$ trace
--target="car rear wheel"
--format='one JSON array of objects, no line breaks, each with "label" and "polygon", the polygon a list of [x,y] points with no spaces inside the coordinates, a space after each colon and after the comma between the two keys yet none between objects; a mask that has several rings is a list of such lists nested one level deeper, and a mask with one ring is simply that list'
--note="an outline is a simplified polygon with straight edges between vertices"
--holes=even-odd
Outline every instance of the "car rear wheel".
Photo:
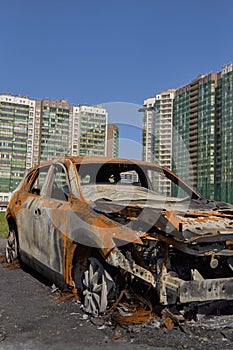
[{"label": "car rear wheel", "polygon": [[[116,288],[115,283],[113,279],[100,262],[99,260],[94,257],[89,257],[87,261],[86,268],[82,275],[82,288],[83,306],[83,310],[88,313],[96,316],[104,312],[111,303],[115,301],[116,295]],[[79,266],[76,271],[80,273],[81,270]]]},{"label": "car rear wheel", "polygon": [[17,237],[16,233],[14,229],[11,229],[9,232],[6,244],[6,251],[5,249],[6,259],[7,263],[11,263],[17,259],[18,257],[19,259],[19,251]]}]

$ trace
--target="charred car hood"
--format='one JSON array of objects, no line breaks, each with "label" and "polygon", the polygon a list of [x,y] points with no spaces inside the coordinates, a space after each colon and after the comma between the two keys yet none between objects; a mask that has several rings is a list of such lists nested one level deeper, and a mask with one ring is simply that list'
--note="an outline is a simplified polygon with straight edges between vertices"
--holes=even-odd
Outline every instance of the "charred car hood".
[{"label": "charred car hood", "polygon": [[[207,250],[199,247],[203,244],[216,243],[215,251],[225,250],[226,255],[233,255],[233,251],[225,249],[220,242],[228,242],[231,246],[233,243],[233,205],[211,201],[204,199],[186,199],[179,201],[174,200],[161,202],[149,199],[145,201],[136,201],[118,200],[112,201],[103,198],[95,201],[92,206],[95,211],[103,214],[129,227],[134,230],[147,232],[148,235],[164,240],[169,243],[169,239],[172,239],[172,245],[176,240],[178,249],[180,249],[180,243],[192,246],[189,252],[195,254],[197,249],[201,253]],[[214,249],[212,245],[207,251]]]}]

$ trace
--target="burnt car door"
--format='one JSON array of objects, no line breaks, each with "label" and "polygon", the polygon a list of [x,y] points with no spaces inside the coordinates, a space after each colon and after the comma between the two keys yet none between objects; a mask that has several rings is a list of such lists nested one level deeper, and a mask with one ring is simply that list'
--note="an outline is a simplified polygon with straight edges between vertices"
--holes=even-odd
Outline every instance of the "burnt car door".
[{"label": "burnt car door", "polygon": [[17,223],[19,234],[19,239],[20,253],[22,260],[31,266],[36,270],[43,273],[46,271],[46,277],[57,280],[57,276],[63,273],[63,235],[63,230],[59,224],[61,222],[65,212],[70,209],[68,198],[70,194],[70,187],[66,170],[63,164],[52,164],[37,168],[31,175],[26,187],[20,195],[19,200],[21,204],[17,214]]},{"label": "burnt car door", "polygon": [[34,207],[33,231],[34,239],[38,243],[37,258],[41,263],[55,273],[54,277],[56,274],[63,275],[64,267],[64,240],[64,230],[62,224],[63,220],[62,219],[70,209],[70,203],[69,199],[70,195],[70,186],[66,169],[64,165],[60,163],[58,163],[51,166],[47,180],[43,186],[41,199],[37,201]]},{"label": "burnt car door", "polygon": [[17,212],[17,226],[19,234],[19,240],[20,252],[21,258],[31,265],[33,258],[37,259],[39,255],[38,251],[40,250],[40,244],[37,240],[34,233],[35,219],[38,207],[39,207],[42,200],[43,187],[47,180],[50,168],[50,165],[46,165],[38,168],[31,172],[28,177],[26,187],[23,191],[19,193],[17,200],[20,204],[20,206]]}]

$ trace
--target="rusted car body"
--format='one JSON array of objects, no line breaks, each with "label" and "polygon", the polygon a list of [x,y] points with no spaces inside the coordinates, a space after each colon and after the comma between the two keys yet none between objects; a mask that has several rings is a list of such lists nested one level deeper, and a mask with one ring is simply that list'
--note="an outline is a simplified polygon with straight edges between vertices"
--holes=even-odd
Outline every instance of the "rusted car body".
[{"label": "rusted car body", "polygon": [[9,227],[9,235],[6,248],[6,255],[8,263],[18,258],[57,284],[76,288],[82,297],[85,311],[95,314],[103,312],[115,301],[121,289],[132,289],[141,294],[151,296],[163,305],[180,304],[196,301],[233,300],[233,205],[208,201],[186,184],[170,170],[149,163],[124,159],[114,159],[99,157],[70,157],[54,161],[49,161],[31,169],[13,194],[6,215]]}]

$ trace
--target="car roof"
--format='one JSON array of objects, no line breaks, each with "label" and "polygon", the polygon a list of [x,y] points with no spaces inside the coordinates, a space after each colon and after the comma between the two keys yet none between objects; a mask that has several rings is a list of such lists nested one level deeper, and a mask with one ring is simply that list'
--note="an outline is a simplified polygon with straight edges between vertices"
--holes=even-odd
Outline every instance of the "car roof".
[{"label": "car roof", "polygon": [[76,157],[70,157],[69,160],[70,158],[72,162],[77,164],[100,163],[110,163],[115,164],[113,163],[121,164],[125,164],[125,163],[142,165],[147,166],[155,166],[161,168],[163,167],[157,164],[147,162],[138,160],[123,158],[112,158],[108,157],[92,156],[87,156],[83,157],[79,156]]},{"label": "car roof", "polygon": [[167,169],[157,164],[152,163],[138,160],[123,158],[116,158],[97,156],[68,156],[70,157],[59,158],[51,160],[44,161],[37,165],[32,168],[37,168],[42,166],[49,165],[55,163],[66,163],[70,161],[71,162],[75,164],[90,164],[94,163],[99,164],[105,163],[118,164],[126,164],[124,163],[131,164],[136,164],[140,166],[145,166],[154,167],[162,169]]}]

